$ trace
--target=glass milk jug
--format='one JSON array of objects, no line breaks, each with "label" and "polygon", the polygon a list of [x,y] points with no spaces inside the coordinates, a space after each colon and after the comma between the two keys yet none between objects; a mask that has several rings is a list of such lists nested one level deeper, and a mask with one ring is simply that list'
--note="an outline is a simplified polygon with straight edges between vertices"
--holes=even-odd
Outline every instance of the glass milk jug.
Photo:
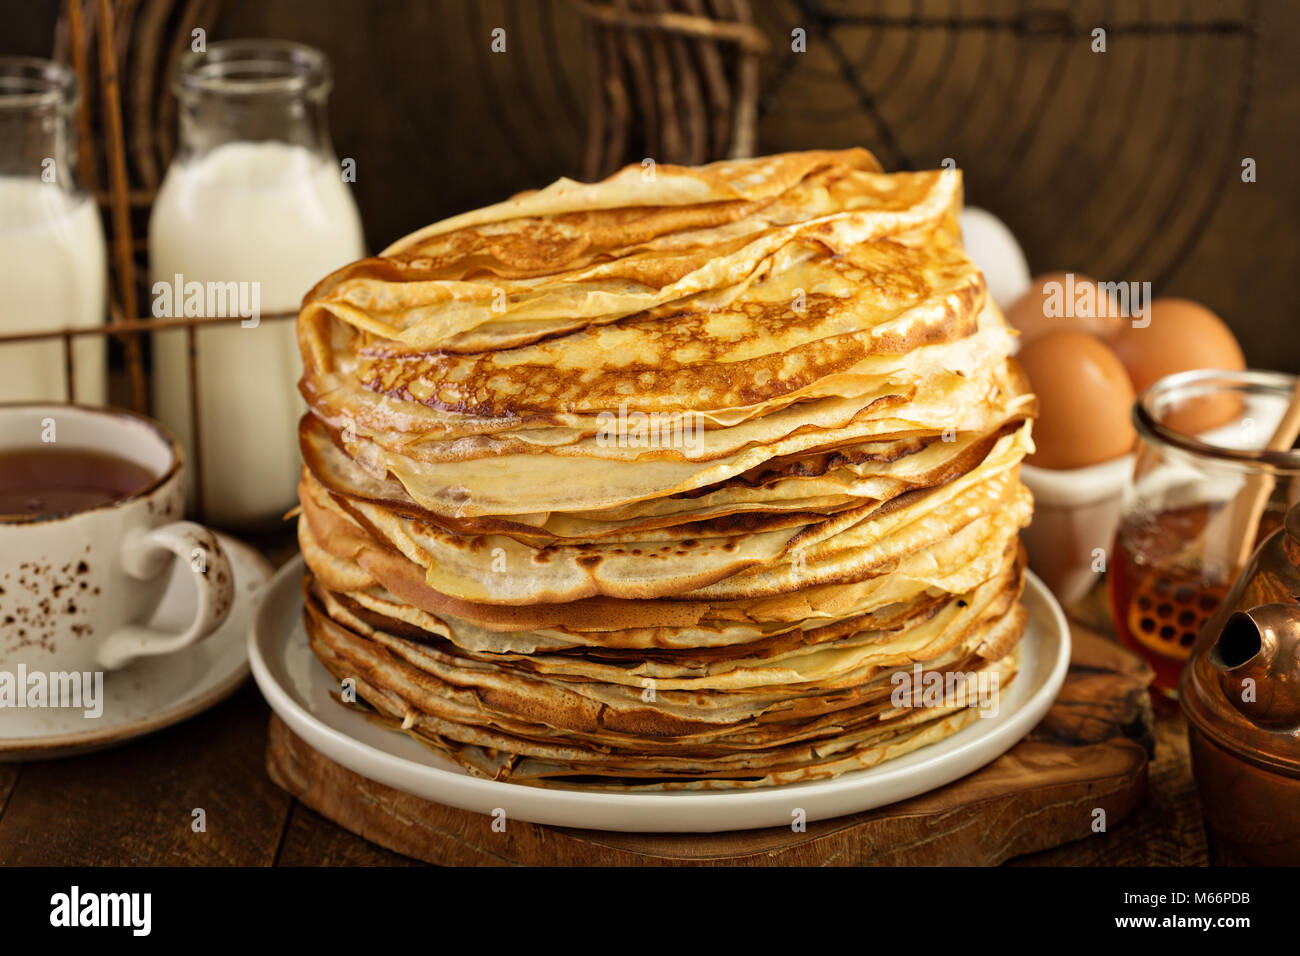
[{"label": "glass milk jug", "polygon": [[184,329],[153,333],[153,411],[181,440],[193,473],[200,470],[206,519],[219,524],[250,527],[272,525],[295,504],[300,463],[296,424],[305,407],[295,388],[301,372],[293,319],[264,319],[272,312],[297,311],[304,294],[329,272],[364,255],[360,217],[327,135],[326,102],[331,83],[327,57],[312,48],[281,41],[251,40],[210,43],[206,52],[187,54],[178,65],[175,87],[179,103],[180,144],[151,211],[149,245],[152,314],[157,317],[236,315],[241,320],[198,329],[195,361],[198,427],[202,443],[195,456],[189,354]]},{"label": "glass milk jug", "polygon": [[[0,64],[0,335],[102,325],[106,309],[106,251],[98,207],[77,181],[74,113],[77,101],[76,77],[66,66],[35,58],[2,56]],[[69,397],[64,340],[58,338],[0,345],[0,401],[64,401]],[[105,339],[98,334],[73,337],[74,399],[84,404],[103,405],[106,398]]]}]

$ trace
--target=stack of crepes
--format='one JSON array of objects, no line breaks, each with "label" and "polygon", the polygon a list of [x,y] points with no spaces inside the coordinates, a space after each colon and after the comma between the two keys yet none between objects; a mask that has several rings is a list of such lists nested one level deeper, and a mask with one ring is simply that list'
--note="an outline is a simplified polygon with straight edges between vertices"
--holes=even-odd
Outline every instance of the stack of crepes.
[{"label": "stack of crepes", "polygon": [[300,542],[307,566],[305,623],[316,656],[367,706],[477,775],[536,785],[614,789],[746,788],[822,778],[873,765],[944,738],[978,718],[973,699],[898,697],[916,673],[1013,678],[1025,619],[1018,531],[1032,511],[1017,468],[1030,443],[1034,399],[1009,356],[1012,336],[959,240],[960,173],[945,171],[886,175],[865,150],[802,152],[693,168],[632,166],[595,185],[568,181],[430,226],[326,278],[307,296],[298,324],[304,362]]}]

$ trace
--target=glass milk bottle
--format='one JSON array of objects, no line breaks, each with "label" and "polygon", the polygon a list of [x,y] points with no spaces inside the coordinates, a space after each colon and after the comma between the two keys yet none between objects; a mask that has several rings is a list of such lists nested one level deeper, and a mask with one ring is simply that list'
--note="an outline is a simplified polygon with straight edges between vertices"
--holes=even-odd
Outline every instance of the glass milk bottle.
[{"label": "glass milk bottle", "polygon": [[[98,207],[77,181],[74,113],[77,101],[76,76],[65,66],[36,58],[0,56],[0,335],[102,325],[106,310],[106,251]],[[64,340],[58,338],[0,345],[0,401],[65,401],[68,396]],[[81,335],[72,339],[75,401],[100,406],[106,401],[105,339],[99,335]]]},{"label": "glass milk bottle", "polygon": [[[329,272],[364,255],[361,221],[327,134],[326,103],[331,84],[328,59],[316,49],[282,41],[249,40],[211,43],[206,53],[190,53],[179,62],[175,83],[179,104],[180,144],[153,206],[149,229],[152,315],[159,317],[238,315],[241,321],[198,329],[196,358],[201,478],[207,520],[230,526],[270,525],[295,505],[299,467],[297,422],[305,407],[296,389],[301,369],[293,319],[268,319],[268,313],[298,310],[304,294]],[[195,462],[186,331],[168,330],[153,334],[153,412],[178,435],[191,463]]]}]

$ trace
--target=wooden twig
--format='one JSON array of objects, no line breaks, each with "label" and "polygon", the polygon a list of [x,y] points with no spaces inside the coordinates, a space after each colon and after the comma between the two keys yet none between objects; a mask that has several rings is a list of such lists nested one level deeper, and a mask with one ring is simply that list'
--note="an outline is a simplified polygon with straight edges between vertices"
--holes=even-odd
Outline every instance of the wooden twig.
[{"label": "wooden twig", "polygon": [[146,0],[146,4],[139,16],[139,25],[135,32],[132,53],[134,65],[129,93],[131,102],[131,147],[134,164],[142,183],[149,189],[156,189],[160,180],[160,164],[156,141],[155,110],[159,96],[156,91],[159,57],[163,36],[172,7],[172,0]]},{"label": "wooden twig", "polygon": [[[642,147],[644,153],[653,156],[663,156],[665,150],[663,132],[666,119],[660,112],[646,51],[642,44],[642,37],[628,30],[609,30],[609,34],[616,37],[615,51],[621,54],[628,74],[631,79],[638,106],[641,112],[644,132]],[[626,144],[618,148],[618,157],[614,161],[615,167],[623,159],[628,158]],[[621,10],[626,10],[627,0],[615,0]],[[607,167],[606,172],[611,171],[611,167]]]},{"label": "wooden twig", "polygon": [[764,53],[768,47],[766,36],[753,24],[719,21],[682,13],[640,13],[620,10],[586,0],[571,0],[581,13],[604,24],[629,28],[659,30],[737,44],[743,49],[755,53]]},{"label": "wooden twig", "polygon": [[[112,194],[111,213],[117,273],[117,285],[125,315],[138,315],[133,258],[125,144],[116,56],[113,47],[113,16],[110,0],[99,0],[99,45],[100,67],[103,78],[103,99],[108,150],[108,170]],[[137,337],[129,337],[124,341],[130,382],[133,408],[141,413],[148,410],[147,382],[140,343]]]},{"label": "wooden twig", "polygon": [[[742,48],[739,57],[736,104],[731,142],[728,154],[729,158],[748,158],[755,154],[757,146],[757,115],[759,76],[758,51]],[[729,0],[733,13],[738,21],[752,27],[752,18],[748,0]]]},{"label": "wooden twig", "polygon": [[[661,146],[659,152],[663,160],[676,163],[683,163],[684,141],[675,94],[673,73],[667,49],[666,37],[662,31],[639,31],[648,48],[653,71],[653,83],[655,98],[658,108],[660,139]],[[648,0],[637,0],[639,6],[644,7]]]},{"label": "wooden twig", "polygon": [[618,168],[625,154],[627,133],[631,112],[630,99],[628,95],[617,53],[617,46],[611,31],[605,30],[603,38],[607,71],[604,77],[605,92],[609,102],[609,121],[605,147],[600,164],[600,175],[604,175]]},{"label": "wooden twig", "polygon": [[[695,38],[693,42],[696,55],[701,65],[705,88],[707,92],[709,107],[709,141],[707,152],[710,157],[725,155],[731,135],[731,120],[732,98],[722,58],[716,44],[703,38]],[[688,11],[694,15],[701,16],[705,14],[704,0],[685,0]]]},{"label": "wooden twig", "polygon": [[[703,163],[708,159],[708,133],[704,97],[695,61],[688,51],[688,40],[673,34],[669,39],[677,97],[680,105],[681,126],[683,138],[683,151],[681,162],[691,165]],[[670,0],[650,0],[653,5],[664,7]]]},{"label": "wooden twig", "polygon": [[695,60],[691,55],[686,41],[677,36],[670,39],[670,47],[676,69],[678,94],[681,108],[684,149],[683,162],[690,165],[696,165],[706,162],[709,157],[709,135],[706,104]]},{"label": "wooden twig", "polygon": [[87,43],[80,0],[67,0],[68,39],[74,71],[77,77],[79,100],[77,109],[78,151],[82,179],[89,191],[93,192],[97,189],[98,177],[91,118],[89,72]]}]

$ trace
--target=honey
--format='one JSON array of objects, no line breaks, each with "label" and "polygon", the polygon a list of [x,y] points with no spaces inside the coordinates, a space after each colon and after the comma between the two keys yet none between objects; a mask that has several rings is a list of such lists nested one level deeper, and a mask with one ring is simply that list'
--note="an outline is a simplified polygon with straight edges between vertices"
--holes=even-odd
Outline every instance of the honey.
[{"label": "honey", "polygon": [[[1212,511],[1210,505],[1202,504],[1149,514],[1135,513],[1125,517],[1117,533],[1112,566],[1108,579],[1112,615],[1120,641],[1146,659],[1156,673],[1153,689],[1171,698],[1176,697],[1182,667],[1189,658],[1199,632],[1229,592],[1236,571],[1213,559],[1201,541]],[[1256,543],[1281,524],[1280,512],[1270,509],[1263,518]]]}]

